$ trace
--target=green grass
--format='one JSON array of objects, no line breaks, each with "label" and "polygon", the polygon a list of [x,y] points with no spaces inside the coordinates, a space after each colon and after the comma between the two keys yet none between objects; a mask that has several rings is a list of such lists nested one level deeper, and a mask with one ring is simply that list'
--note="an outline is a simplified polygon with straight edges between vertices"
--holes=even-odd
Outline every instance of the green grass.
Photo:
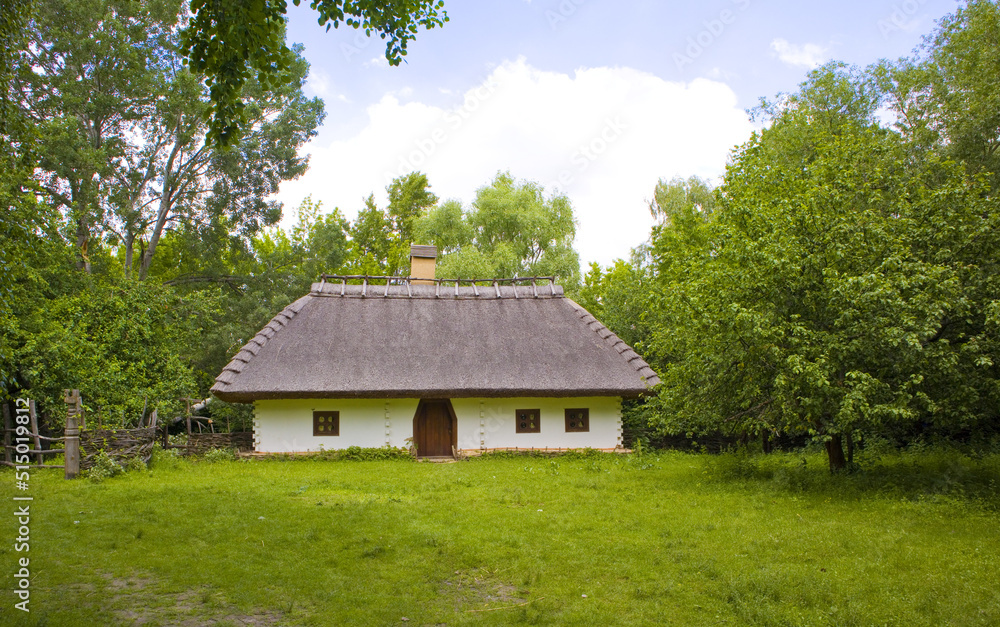
[{"label": "green grass", "polygon": [[[132,472],[99,482],[63,480],[57,471],[34,471],[31,478],[31,614],[13,610],[14,594],[5,592],[0,610],[2,625],[442,625],[529,623],[567,625],[1000,625],[1000,459],[934,451],[920,455],[890,455],[859,474],[831,477],[821,456],[785,454],[771,456],[667,454],[637,458],[610,456],[487,458],[446,465],[395,461],[162,461],[147,472]],[[11,515],[0,516],[0,563],[9,591],[18,554],[12,549],[17,527]],[[0,495],[12,510],[13,472],[0,471]]]}]

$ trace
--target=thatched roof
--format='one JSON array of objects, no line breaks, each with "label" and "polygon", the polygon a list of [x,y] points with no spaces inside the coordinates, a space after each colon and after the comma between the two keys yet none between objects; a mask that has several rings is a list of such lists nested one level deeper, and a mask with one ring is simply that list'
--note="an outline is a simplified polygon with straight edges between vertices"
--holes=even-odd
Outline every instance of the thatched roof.
[{"label": "thatched roof", "polygon": [[540,396],[639,396],[660,380],[640,356],[575,302],[565,297],[560,286],[347,285],[327,282],[314,284],[310,293],[288,306],[238,352],[217,379],[212,391],[219,399],[235,402],[282,398],[386,398]]}]

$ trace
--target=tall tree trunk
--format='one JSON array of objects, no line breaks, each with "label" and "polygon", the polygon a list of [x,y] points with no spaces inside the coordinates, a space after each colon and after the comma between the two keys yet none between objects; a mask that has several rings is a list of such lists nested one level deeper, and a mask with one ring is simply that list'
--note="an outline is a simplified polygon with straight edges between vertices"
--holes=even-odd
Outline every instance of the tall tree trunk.
[{"label": "tall tree trunk", "polygon": [[847,444],[847,460],[848,464],[853,464],[854,460],[854,445],[853,434],[849,432],[846,436]]},{"label": "tall tree trunk", "polygon": [[91,273],[91,264],[88,253],[88,248],[90,236],[90,230],[86,220],[82,217],[77,219],[77,227],[76,231],[77,241],[77,247],[79,258],[76,263],[77,269],[86,271],[88,274]]},{"label": "tall tree trunk", "polygon": [[144,281],[147,276],[156,247],[161,236],[168,216],[173,207],[174,195],[176,190],[175,179],[173,175],[173,165],[182,147],[179,137],[175,142],[163,172],[163,186],[156,221],[147,247],[141,259],[139,279]]},{"label": "tall tree trunk", "polygon": [[762,449],[764,454],[770,454],[773,449],[770,439],[768,431],[763,431],[761,435],[762,441]]},{"label": "tall tree trunk", "polygon": [[831,474],[843,470],[847,466],[842,443],[842,436],[838,434],[832,436],[825,444],[828,455]]},{"label": "tall tree trunk", "polygon": [[165,191],[164,197],[161,199],[160,206],[156,222],[147,247],[142,256],[140,263],[139,281],[144,281],[147,277],[154,253],[162,232],[171,207],[171,203],[167,196]]},{"label": "tall tree trunk", "polygon": [[126,237],[125,249],[125,274],[126,278],[132,278],[132,268],[134,252],[134,236],[130,231]]}]

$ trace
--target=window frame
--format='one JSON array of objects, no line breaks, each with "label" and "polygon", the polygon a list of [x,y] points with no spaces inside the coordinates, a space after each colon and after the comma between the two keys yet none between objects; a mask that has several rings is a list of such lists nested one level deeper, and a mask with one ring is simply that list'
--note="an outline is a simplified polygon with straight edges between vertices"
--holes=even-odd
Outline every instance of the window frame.
[{"label": "window frame", "polygon": [[[585,433],[590,431],[590,427],[589,408],[565,408],[565,431],[568,433]],[[574,424],[571,428],[571,422],[582,420],[582,426]],[[575,414],[582,414],[578,419]]]},{"label": "window frame", "polygon": [[[527,434],[540,433],[541,421],[541,415],[540,408],[533,408],[531,409],[516,409],[514,414],[515,422],[515,434]],[[521,413],[532,413],[537,416],[536,425],[533,429],[529,426],[522,428]]]},{"label": "window frame", "polygon": [[[339,423],[340,414],[339,410],[313,410],[313,437],[335,437],[339,436]],[[320,431],[321,422],[321,418],[328,418],[332,420],[326,423],[332,422],[334,428],[329,431]]]}]

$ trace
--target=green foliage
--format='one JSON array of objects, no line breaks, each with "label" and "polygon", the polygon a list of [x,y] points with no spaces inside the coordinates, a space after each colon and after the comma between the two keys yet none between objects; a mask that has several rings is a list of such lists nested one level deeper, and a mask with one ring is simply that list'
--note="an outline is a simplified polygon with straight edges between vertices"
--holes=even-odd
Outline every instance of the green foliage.
[{"label": "green foliage", "polygon": [[[254,79],[270,90],[292,81],[288,70],[294,62],[292,53],[285,45],[285,27],[287,3],[283,0],[226,0],[216,1],[194,0],[191,5],[194,16],[185,31],[183,45],[192,69],[206,75],[205,83],[211,90],[211,123],[207,140],[225,146],[236,144],[253,117],[241,97],[245,84]],[[368,0],[314,0],[309,5],[319,13],[319,23],[336,28],[343,22],[355,29],[363,29],[367,36],[375,34],[386,41],[385,57],[392,66],[398,65],[406,54],[407,43],[413,40],[419,27],[430,29],[449,21],[441,0],[402,0],[389,4]],[[301,0],[292,0],[297,7]]]},{"label": "green foliage", "polygon": [[252,404],[228,403],[213,397],[207,408],[208,414],[212,419],[216,429],[226,432],[244,432],[253,430],[254,408]]},{"label": "green foliage", "polygon": [[271,454],[266,458],[284,461],[414,461],[414,458],[408,449],[386,446],[376,448],[366,448],[353,446],[342,449],[333,449],[305,454]]},{"label": "green foliage", "polygon": [[203,455],[203,460],[209,463],[213,463],[229,461],[235,461],[237,458],[234,450],[227,448],[212,448]]},{"label": "green foliage", "polygon": [[174,448],[164,449],[157,442],[153,448],[149,463],[149,468],[157,470],[167,470],[180,467],[181,461],[179,450]]},{"label": "green foliage", "polygon": [[418,240],[434,244],[442,253],[439,258],[437,276],[444,278],[505,278],[529,276],[556,276],[568,290],[574,290],[579,282],[579,256],[572,247],[576,225],[569,199],[561,194],[546,198],[542,187],[531,181],[517,181],[507,172],[498,173],[490,185],[478,189],[470,210],[465,211],[454,201],[444,203],[417,220],[414,230]]},{"label": "green foliage", "polygon": [[33,48],[21,47],[15,56],[14,95],[22,114],[34,121],[37,139],[38,171],[33,175],[48,201],[66,213],[78,253],[78,267],[91,268],[91,256],[101,241],[91,241],[96,227],[110,221],[109,208],[119,198],[110,189],[132,174],[130,168],[147,170],[147,164],[132,163],[127,148],[143,137],[142,124],[152,114],[170,69],[168,60],[172,30],[176,25],[180,2],[176,0],[152,0],[144,4],[115,0],[84,0],[80,2],[39,2],[26,25],[27,38],[35,44]]},{"label": "green foliage", "polygon": [[654,273],[647,251],[641,248],[634,250],[631,261],[616,260],[606,271],[593,262],[577,295],[578,302],[604,324],[649,361],[647,342],[657,322],[653,308],[655,291],[651,288]]},{"label": "green foliage", "polygon": [[92,466],[86,471],[86,475],[89,480],[95,483],[100,483],[106,479],[118,476],[127,473],[141,472],[147,470],[147,465],[139,456],[128,457],[120,462],[116,460],[104,451],[100,451],[94,457]]},{"label": "green foliage", "polygon": [[126,427],[135,425],[145,407],[159,409],[161,415],[181,412],[179,399],[196,389],[195,374],[184,356],[194,351],[203,328],[213,314],[212,302],[202,298],[183,298],[169,289],[150,282],[112,281],[79,273],[77,277],[87,289],[59,296],[26,314],[21,321],[21,336],[16,354],[18,379],[37,401],[41,412],[47,415],[51,426],[59,426],[66,412],[61,391],[66,388],[80,388],[90,421],[108,426]]},{"label": "green foliage", "polygon": [[989,315],[1000,291],[990,250],[997,246],[998,206],[982,182],[966,177],[959,165],[929,153],[915,160],[904,138],[873,123],[877,99],[869,78],[835,63],[813,72],[798,94],[789,96],[782,107],[763,105],[773,122],[738,150],[711,212],[696,210],[696,202],[682,203],[654,232],[653,250],[661,286],[660,308],[670,325],[654,333],[655,354],[664,359],[661,427],[671,433],[781,433],[810,435],[827,444],[832,469],[844,467],[841,436],[881,433],[894,425],[925,423],[942,434],[997,425],[996,348]]},{"label": "green foliage", "polygon": [[[297,220],[290,229],[271,228],[254,235],[248,242],[236,237],[223,228],[207,230],[184,229],[167,233],[158,251],[158,261],[152,266],[151,279],[164,280],[178,293],[193,299],[205,299],[218,305],[218,313],[212,324],[203,327],[199,349],[193,352],[192,365],[198,376],[199,394],[206,394],[214,378],[234,354],[284,307],[307,293],[320,274],[338,271],[349,255],[349,246],[346,236],[348,225],[337,209],[325,214],[321,203],[306,198],[297,209]],[[249,425],[249,408],[230,410],[218,405],[219,416],[213,415],[219,423]]]},{"label": "green foliage", "polygon": [[92,466],[87,472],[87,477],[94,482],[100,482],[105,479],[117,476],[123,473],[124,470],[121,465],[105,452],[101,451],[95,455]]},{"label": "green foliage", "polygon": [[438,202],[438,198],[430,190],[430,185],[425,174],[418,172],[413,172],[393,180],[386,188],[390,203],[384,211],[378,207],[372,194],[366,199],[365,205],[350,228],[352,250],[347,266],[350,271],[359,274],[394,276],[408,274],[410,245],[415,243],[414,227],[415,221]]},{"label": "green foliage", "polygon": [[971,0],[941,20],[935,32],[928,36],[916,57],[882,65],[875,71],[898,117],[897,126],[920,150],[931,150],[955,159],[964,164],[970,174],[986,173],[993,191],[1000,189],[1000,135],[996,132],[1000,124],[1000,95],[993,81],[1000,71],[1000,50],[996,45],[1000,32],[1000,5],[990,0]]},{"label": "green foliage", "polygon": [[133,456],[125,459],[121,464],[122,470],[125,472],[139,472],[147,470],[148,467],[141,457],[137,456]]},{"label": "green foliage", "polygon": [[308,68],[298,47],[289,52],[283,82],[269,87],[249,79],[237,94],[245,103],[247,128],[238,146],[226,151],[204,145],[209,91],[180,61],[179,26],[187,11],[180,0],[84,0],[80,2],[41,2],[27,27],[35,48],[18,50],[15,80],[17,104],[23,114],[36,122],[38,165],[34,178],[46,202],[66,215],[68,236],[75,242],[78,267],[91,272],[109,247],[129,276],[133,271],[146,278],[163,234],[179,228],[204,232],[221,228],[247,238],[280,218],[280,204],[268,199],[282,182],[304,172],[307,161],[297,149],[311,137],[324,115],[320,99],[306,100],[301,90]]}]

